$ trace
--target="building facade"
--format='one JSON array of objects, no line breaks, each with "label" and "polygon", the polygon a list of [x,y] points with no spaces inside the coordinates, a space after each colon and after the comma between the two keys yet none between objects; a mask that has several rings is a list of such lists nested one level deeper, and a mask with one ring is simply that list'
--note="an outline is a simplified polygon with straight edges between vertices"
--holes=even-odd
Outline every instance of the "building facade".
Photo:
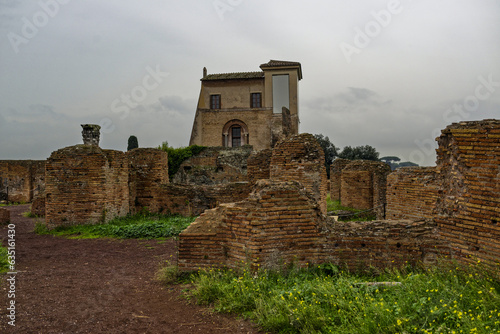
[{"label": "building facade", "polygon": [[283,137],[298,134],[299,122],[298,99],[298,83],[302,78],[301,64],[297,62],[272,60],[259,66],[262,71],[215,74],[208,74],[204,67],[199,98],[190,140],[190,145],[234,147],[245,145],[252,145],[254,150],[259,150],[273,147],[275,143]]}]

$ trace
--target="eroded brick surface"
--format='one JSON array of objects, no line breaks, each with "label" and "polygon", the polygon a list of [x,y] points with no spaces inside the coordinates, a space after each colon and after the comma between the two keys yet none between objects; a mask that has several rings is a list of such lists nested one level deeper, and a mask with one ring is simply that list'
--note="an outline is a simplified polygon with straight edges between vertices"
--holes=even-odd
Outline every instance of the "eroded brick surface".
[{"label": "eroded brick surface", "polygon": [[384,206],[386,202],[386,189],[387,177],[391,172],[390,166],[382,162],[362,160],[355,160],[342,169],[341,174],[341,201],[342,205],[363,210],[373,209],[378,219],[384,219]]},{"label": "eroded brick surface", "polygon": [[437,201],[437,222],[444,239],[459,251],[460,256],[492,263],[500,262],[500,120],[487,120],[481,121],[455,123],[442,130],[442,134],[438,139],[437,162],[441,178],[443,194]]},{"label": "eroded brick surface", "polygon": [[354,270],[369,270],[372,266],[376,271],[387,267],[414,264],[421,262],[432,264],[439,254],[450,254],[450,250],[444,242],[440,241],[436,223],[430,220],[416,221],[405,220],[395,221],[377,221],[357,223],[347,222],[335,222],[322,215],[312,193],[305,189],[297,182],[283,182],[272,180],[259,180],[251,195],[244,201],[222,205],[214,209],[206,211],[179,236],[179,268],[184,271],[196,270],[209,267],[238,267],[249,263],[255,270],[260,267],[275,268],[292,263],[302,267],[323,262],[335,263]]},{"label": "eroded brick surface", "polygon": [[332,163],[330,167],[330,198],[334,201],[340,201],[341,197],[341,172],[348,164],[352,162],[352,160],[337,158]]},{"label": "eroded brick surface", "polygon": [[435,209],[437,200],[440,194],[441,186],[436,167],[406,167],[399,168],[388,176],[387,181],[387,200],[386,219],[419,219],[424,218],[431,219],[435,217],[436,211]]},{"label": "eroded brick surface", "polygon": [[326,214],[327,181],[326,170],[324,164],[325,159],[323,150],[313,135],[305,133],[284,140],[277,144],[272,153],[270,171],[270,178],[277,181],[298,181],[313,194],[320,207],[321,213]]},{"label": "eroded brick surface", "polygon": [[43,194],[45,186],[45,161],[29,160],[4,160],[0,162],[0,201],[2,200],[12,202],[30,202],[35,197]]},{"label": "eroded brick surface", "polygon": [[137,148],[126,153],[129,165],[129,178],[128,182],[129,188],[129,201],[130,211],[133,213],[146,209],[151,212],[158,212],[160,209],[161,185],[169,183],[168,166],[168,154],[158,149],[150,148]]},{"label": "eroded brick surface", "polygon": [[106,222],[117,216],[125,216],[129,211],[129,201],[128,178],[129,174],[128,161],[124,152],[109,150],[103,150],[96,146],[90,145],[77,145],[54,151],[46,162],[46,224],[50,228],[62,225],[91,224]]},{"label": "eroded brick surface", "polygon": [[272,153],[272,149],[265,149],[253,153],[249,156],[247,164],[248,164],[248,174],[250,182],[255,182],[261,179],[270,179],[270,166]]}]

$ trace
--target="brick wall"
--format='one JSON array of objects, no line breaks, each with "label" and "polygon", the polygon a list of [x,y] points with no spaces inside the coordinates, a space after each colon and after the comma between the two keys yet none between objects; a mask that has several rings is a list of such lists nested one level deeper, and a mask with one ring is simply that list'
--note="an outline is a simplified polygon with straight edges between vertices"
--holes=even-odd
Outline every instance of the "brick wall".
[{"label": "brick wall", "polygon": [[185,230],[181,234],[179,240],[179,268],[184,271],[195,270],[201,267],[213,266],[222,267],[237,267],[245,263],[251,264],[253,268],[278,265],[283,262],[296,262],[300,265],[304,265],[309,261],[314,260],[318,261],[321,257],[323,246],[320,241],[318,224],[321,214],[310,192],[305,191],[301,184],[294,182],[282,182],[270,180],[259,180],[250,196],[245,201],[220,206],[216,209],[207,211]]},{"label": "brick wall", "polygon": [[337,158],[332,163],[330,167],[330,199],[336,201],[340,201],[341,195],[341,172],[348,164],[352,162],[352,160]]},{"label": "brick wall", "polygon": [[128,182],[129,188],[129,204],[131,212],[134,213],[146,207],[151,212],[158,212],[160,208],[161,185],[169,182],[168,169],[168,155],[166,152],[152,148],[138,148],[127,152],[127,157],[129,165],[129,178]]},{"label": "brick wall", "polygon": [[270,173],[271,179],[279,181],[298,181],[314,195],[322,213],[326,215],[327,179],[324,163],[325,159],[323,150],[313,135],[305,133],[288,138],[277,144],[273,150],[271,160]]},{"label": "brick wall", "polygon": [[125,153],[119,151],[103,150],[96,146],[86,145],[77,145],[54,151],[46,162],[46,224],[50,229],[60,225],[91,224],[106,222],[117,216],[124,216],[129,212],[128,181],[129,172],[127,159]]},{"label": "brick wall", "polygon": [[11,202],[31,202],[33,198],[43,193],[45,184],[44,182],[45,174],[45,161],[27,160],[4,160],[0,162],[0,200],[3,200]]},{"label": "brick wall", "polygon": [[449,248],[440,239],[436,223],[430,220],[416,221],[403,220],[399,221],[376,221],[359,223],[347,222],[334,222],[321,214],[313,194],[303,188],[301,184],[296,182],[283,182],[272,180],[258,180],[250,196],[244,201],[223,205],[205,212],[180,235],[178,264],[181,271],[190,271],[208,267],[238,267],[244,264],[249,264],[255,269],[261,267],[276,268],[292,261],[299,266],[328,262],[334,263],[356,270],[382,270],[387,267],[414,264],[422,261],[428,264],[433,264],[439,254],[450,254]]},{"label": "brick wall", "polygon": [[260,179],[270,179],[270,166],[272,153],[272,149],[266,149],[264,150],[256,151],[251,154],[247,161],[248,167],[248,177],[250,182],[255,182]]},{"label": "brick wall", "polygon": [[429,220],[413,221],[407,220],[373,221],[359,223],[355,222],[337,222],[333,224],[327,238],[328,252],[327,261],[343,266],[355,271],[364,271],[373,269],[378,270],[393,267],[401,267],[408,264],[413,265],[422,262],[426,264],[434,264],[439,255],[450,255],[451,251],[445,242],[441,240],[436,222]]},{"label": "brick wall", "polygon": [[249,194],[251,190],[250,182],[235,182],[226,184],[203,186],[180,184],[165,184],[161,186],[161,192],[159,196],[159,211],[165,213],[179,214],[186,216],[194,216],[202,214],[205,210],[213,208],[222,203],[229,203],[245,199]]},{"label": "brick wall", "polygon": [[437,173],[436,167],[406,167],[397,169],[388,176],[387,181],[387,198],[386,219],[417,219],[426,218],[430,219],[434,218],[436,202],[440,194],[441,185]]},{"label": "brick wall", "polygon": [[8,224],[10,221],[10,211],[5,208],[1,208],[0,206],[0,225],[4,224]]},{"label": "brick wall", "polygon": [[500,120],[478,121],[455,123],[442,130],[442,134],[438,139],[437,162],[442,180],[443,194],[437,201],[437,222],[444,239],[450,243],[457,251],[460,257],[471,257],[485,262],[498,263],[500,259],[500,195]]},{"label": "brick wall", "polygon": [[364,210],[373,208],[378,219],[384,219],[384,206],[386,202],[386,187],[387,177],[391,172],[390,166],[382,162],[362,160],[355,160],[343,168],[341,174],[341,201],[342,205]]}]

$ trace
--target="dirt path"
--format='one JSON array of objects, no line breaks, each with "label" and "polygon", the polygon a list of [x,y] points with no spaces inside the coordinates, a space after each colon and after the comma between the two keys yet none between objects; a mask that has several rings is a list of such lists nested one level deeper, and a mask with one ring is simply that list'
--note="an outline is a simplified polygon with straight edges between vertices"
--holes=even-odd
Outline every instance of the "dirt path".
[{"label": "dirt path", "polygon": [[[207,309],[193,304],[181,297],[181,286],[163,286],[152,278],[160,262],[170,258],[176,259],[176,241],[114,240],[105,239],[83,240],[73,240],[50,236],[41,236],[33,233],[34,220],[22,217],[22,212],[29,211],[29,205],[9,207],[12,221],[16,226],[15,231],[16,271],[15,298],[16,312],[15,327],[9,326],[6,308],[11,299],[8,295],[6,276],[2,275],[0,298],[0,333],[259,333],[251,323],[226,316],[212,313]],[[0,228],[0,237],[6,246],[7,226]]]}]

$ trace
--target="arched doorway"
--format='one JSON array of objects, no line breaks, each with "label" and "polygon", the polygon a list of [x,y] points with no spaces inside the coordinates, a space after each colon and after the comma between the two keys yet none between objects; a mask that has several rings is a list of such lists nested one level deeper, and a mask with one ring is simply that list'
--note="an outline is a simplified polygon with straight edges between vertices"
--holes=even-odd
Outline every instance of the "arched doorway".
[{"label": "arched doorway", "polygon": [[225,147],[237,147],[249,144],[249,134],[247,125],[243,122],[235,119],[228,122],[224,125],[222,133],[222,145]]}]

